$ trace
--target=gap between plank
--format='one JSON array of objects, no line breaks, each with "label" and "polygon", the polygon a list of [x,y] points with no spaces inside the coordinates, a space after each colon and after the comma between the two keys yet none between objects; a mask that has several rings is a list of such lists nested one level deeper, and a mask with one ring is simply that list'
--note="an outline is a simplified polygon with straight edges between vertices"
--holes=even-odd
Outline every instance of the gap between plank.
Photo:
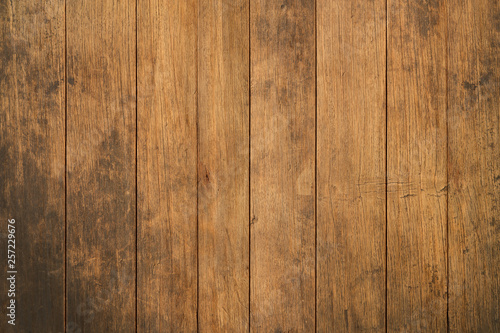
[{"label": "gap between plank", "polygon": [[67,9],[66,0],[64,2],[64,84],[65,82],[64,89],[65,118],[64,141],[65,160],[64,175],[64,191],[65,195],[64,220],[64,284],[64,307],[63,314],[64,332],[66,332],[67,324],[67,185],[68,181],[67,172],[67,130],[68,126],[67,115],[67,95],[68,87],[67,74],[68,70],[67,65]]},{"label": "gap between plank", "polygon": [[448,58],[449,54],[448,49],[448,32],[449,34],[448,27],[448,4],[446,4],[446,8],[445,13],[446,17],[445,48],[445,62],[446,60],[445,68],[446,90],[445,104],[446,110],[445,112],[446,120],[446,184],[447,191],[446,192],[446,310],[447,332],[450,332],[449,319],[449,213],[449,174],[448,170],[449,146],[448,121]]},{"label": "gap between plank", "polygon": [[388,41],[389,27],[388,20],[389,16],[388,11],[388,0],[385,0],[385,19],[386,23],[385,40],[385,329],[386,333],[388,332],[388,198],[387,194],[388,188],[388,119]]},{"label": "gap between plank", "polygon": [[199,148],[199,137],[200,139],[199,130],[199,54],[200,44],[199,46],[200,16],[199,14],[200,10],[200,1],[198,1],[196,11],[197,11],[196,15],[197,19],[196,24],[197,24],[196,37],[196,191],[197,194],[196,199],[196,267],[197,271],[196,278],[197,276],[196,285],[196,296],[197,300],[196,317],[197,332],[201,331],[200,330],[199,323],[199,310],[200,306],[199,287]]},{"label": "gap between plank", "polygon": [[317,203],[318,199],[317,192],[317,177],[318,169],[317,165],[318,145],[318,132],[317,128],[318,110],[317,106],[318,104],[318,88],[317,90],[318,82],[318,74],[317,65],[318,61],[317,32],[318,29],[317,24],[317,0],[315,1],[314,20],[314,27],[315,49],[315,164],[314,187],[314,202],[315,238],[315,251],[314,255],[315,261],[315,277],[314,275],[315,295],[314,301],[315,317],[314,329],[317,333],[317,296],[318,290],[317,285],[318,277],[317,270],[318,272],[317,255],[318,250],[317,247],[318,242],[317,239],[317,228],[318,222],[317,215],[318,217]]},{"label": "gap between plank", "polygon": [[135,69],[135,83],[136,87],[135,96],[136,99],[135,104],[135,162],[135,223],[136,221],[135,230],[135,329],[136,333],[138,332],[138,5],[136,0],[135,3]]},{"label": "gap between plank", "polygon": [[252,1],[248,0],[248,106],[249,104],[248,113],[248,133],[249,131],[248,152],[249,159],[248,162],[248,215],[248,242],[249,246],[248,251],[248,332],[250,332],[251,324],[251,226],[252,222],[251,209],[251,2]]}]

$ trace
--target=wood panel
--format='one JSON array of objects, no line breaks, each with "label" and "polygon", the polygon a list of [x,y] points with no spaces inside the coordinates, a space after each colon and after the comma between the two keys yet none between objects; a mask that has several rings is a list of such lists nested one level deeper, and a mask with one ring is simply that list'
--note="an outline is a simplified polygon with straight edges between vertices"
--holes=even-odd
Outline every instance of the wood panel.
[{"label": "wood panel", "polygon": [[387,76],[388,83],[387,136],[387,318],[388,331],[447,331],[447,325],[447,197],[446,74],[446,5],[444,1],[415,1],[389,0],[388,5],[388,51]]},{"label": "wood panel", "polygon": [[173,1],[153,1],[142,3],[138,10],[138,210],[138,332],[193,332],[197,330],[197,121],[197,0],[177,0]]},{"label": "wood panel", "polygon": [[[500,332],[500,4],[498,0],[279,0],[170,0],[8,1],[0,1],[0,206],[1,234],[0,255],[6,263],[9,218],[16,220],[16,326],[8,325],[4,312],[0,332],[55,332],[309,332],[406,331]],[[4,311],[9,304],[7,279],[0,283]]]},{"label": "wood panel", "polygon": [[448,82],[449,180],[449,309],[450,332],[500,332],[500,126],[500,5],[498,1],[484,0],[448,1],[449,24],[448,43]]},{"label": "wood panel", "polygon": [[317,185],[318,189],[317,264],[317,328],[318,332],[385,331],[385,156],[385,127],[386,123],[385,90],[386,48],[385,1],[339,1],[317,0],[318,91],[317,96]]},{"label": "wood panel", "polygon": [[135,1],[94,0],[82,2],[70,1],[66,3],[67,45],[67,254],[67,332],[135,332],[135,263],[136,239],[135,218],[136,214],[135,203],[136,90],[135,73],[136,54],[135,49]]},{"label": "wood panel", "polygon": [[198,124],[199,128],[198,147],[199,154],[198,167],[199,183],[198,187],[199,257],[199,330],[209,332],[247,332],[249,327],[249,51],[249,0],[241,0],[230,2],[219,0],[200,1],[199,29],[198,86]]},{"label": "wood panel", "polygon": [[251,331],[313,331],[315,324],[315,25],[315,1],[267,1],[259,0],[251,2],[251,120],[251,175],[251,258],[250,277]]},{"label": "wood panel", "polygon": [[[64,1],[50,0],[45,2],[17,1],[0,1],[0,204],[1,238],[0,253],[2,260],[1,305],[2,309],[1,332],[58,332],[64,330],[64,191],[65,182],[64,137],[65,130],[64,112]],[[7,297],[10,286],[6,278],[12,276],[5,271],[17,271],[15,298]],[[15,299],[16,313],[15,326],[8,324],[7,309],[11,299]],[[8,244],[15,245],[15,262],[12,268],[7,267]],[[15,219],[15,243],[8,241],[8,219]]]}]

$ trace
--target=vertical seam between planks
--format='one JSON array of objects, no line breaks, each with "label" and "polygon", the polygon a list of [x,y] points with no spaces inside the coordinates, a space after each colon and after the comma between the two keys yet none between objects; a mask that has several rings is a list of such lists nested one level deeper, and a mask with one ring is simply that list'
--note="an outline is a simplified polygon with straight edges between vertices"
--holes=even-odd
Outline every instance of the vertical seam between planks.
[{"label": "vertical seam between planks", "polygon": [[63,316],[64,332],[66,332],[67,322],[67,177],[67,130],[68,126],[67,115],[67,94],[68,89],[67,72],[68,71],[67,64],[67,17],[66,1],[64,1],[64,83],[65,81],[64,90],[65,126],[64,133],[64,151],[65,157],[64,190],[65,205],[64,212],[64,280],[64,305]]},{"label": "vertical seam between planks", "polygon": [[248,163],[248,239],[248,246],[249,244],[248,253],[248,333],[251,329],[251,227],[252,223],[251,208],[251,0],[248,0],[248,106],[249,104],[248,113],[248,131],[249,135],[248,142],[248,154],[249,158]]},{"label": "vertical seam between planks", "polygon": [[135,83],[136,87],[135,92],[136,96],[135,111],[135,153],[135,264],[135,331],[138,332],[138,5],[136,0],[135,3]]},{"label": "vertical seam between planks", "polygon": [[385,40],[385,331],[388,332],[388,193],[387,195],[388,189],[388,46],[389,26],[388,21],[389,17],[388,10],[388,0],[385,0],[385,19],[386,23]]},{"label": "vertical seam between planks", "polygon": [[449,254],[449,189],[449,177],[448,168],[449,160],[448,162],[449,154],[449,140],[448,117],[448,75],[449,71],[448,64],[448,59],[449,55],[448,48],[449,33],[448,10],[448,4],[446,4],[445,12],[446,18],[445,43],[445,62],[446,60],[445,68],[446,90],[445,104],[446,110],[445,109],[446,123],[446,189],[447,187],[446,196],[446,310],[447,332],[450,332],[449,321]]},{"label": "vertical seam between planks", "polygon": [[314,192],[314,202],[315,238],[315,251],[314,255],[315,261],[315,296],[314,300],[315,318],[314,329],[317,333],[317,295],[318,291],[317,284],[318,277],[317,270],[318,264],[317,255],[318,251],[317,246],[317,228],[318,222],[317,215],[318,217],[317,204],[318,199],[317,194],[317,177],[318,169],[317,165],[318,145],[318,131],[317,127],[318,117],[318,110],[317,106],[318,94],[318,74],[317,76],[318,59],[317,52],[318,54],[317,37],[317,0],[315,1],[314,18],[314,27],[315,49],[315,159]]},{"label": "vertical seam between planks", "polygon": [[200,1],[198,1],[196,8],[197,27],[196,34],[196,195],[196,263],[196,268],[197,272],[196,277],[196,300],[197,305],[196,310],[196,320],[197,332],[201,331],[200,330],[199,323],[199,310],[200,306],[199,287],[199,277],[200,273],[199,266],[199,183],[199,115],[199,47],[199,33],[200,29],[199,24]]}]

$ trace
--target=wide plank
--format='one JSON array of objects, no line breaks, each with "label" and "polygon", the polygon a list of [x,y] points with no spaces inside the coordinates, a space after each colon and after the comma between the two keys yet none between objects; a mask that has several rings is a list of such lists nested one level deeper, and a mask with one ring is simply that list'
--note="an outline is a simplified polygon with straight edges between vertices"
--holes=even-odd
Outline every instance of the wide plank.
[{"label": "wide plank", "polygon": [[448,2],[448,81],[448,122],[449,144],[448,154],[449,200],[449,332],[500,332],[500,62],[500,2],[492,0],[469,0],[463,1],[453,0]]},{"label": "wide plank", "polygon": [[135,191],[136,101],[135,1],[91,0],[87,1],[68,1],[66,5],[67,51],[67,256],[67,332],[135,332],[135,303],[136,200]]},{"label": "wide plank", "polygon": [[273,1],[255,0],[250,5],[251,61],[251,130],[250,197],[251,205],[250,276],[251,332],[266,332],[313,331],[315,326],[315,1],[308,0],[296,1]]},{"label": "wide plank", "polygon": [[447,328],[447,147],[446,110],[446,5],[444,1],[418,1],[388,0],[387,86],[387,245],[387,332],[418,331],[446,332]]},{"label": "wide plank", "polygon": [[230,2],[219,0],[200,1],[198,31],[199,40],[198,75],[198,167],[199,181],[198,185],[199,259],[199,332],[247,332],[249,325],[249,21],[249,0],[237,0]]},{"label": "wide plank", "polygon": [[137,275],[138,332],[197,332],[197,130],[197,32],[198,0],[179,0],[167,1],[153,0],[139,3],[138,11],[138,130],[137,173],[138,191],[138,230]]},{"label": "wide plank", "polygon": [[[2,265],[1,308],[0,332],[64,332],[64,273],[65,156],[64,1],[52,0],[41,2],[18,0],[19,1],[0,1],[0,211],[1,231],[0,254]],[[8,324],[10,299],[15,299],[15,326]],[[16,276],[15,297],[9,297],[10,284],[6,277]],[[8,224],[10,219],[14,219],[15,240],[8,238]],[[12,256],[15,250],[15,262],[9,262],[14,267],[8,267],[7,256]],[[6,271],[17,271],[16,275]]]},{"label": "wide plank", "polygon": [[318,56],[317,79],[317,192],[317,328],[318,332],[355,332],[360,331],[385,332],[385,241],[386,209],[385,162],[386,108],[385,104],[386,44],[386,25],[385,0],[363,1],[342,0],[335,2],[328,0],[317,0],[317,40]]}]

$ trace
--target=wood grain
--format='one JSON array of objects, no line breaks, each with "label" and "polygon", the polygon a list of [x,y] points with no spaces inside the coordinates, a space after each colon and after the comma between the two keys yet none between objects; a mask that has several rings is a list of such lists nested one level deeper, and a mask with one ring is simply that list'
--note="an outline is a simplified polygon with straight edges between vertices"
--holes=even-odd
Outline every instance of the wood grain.
[{"label": "wood grain", "polygon": [[500,332],[500,4],[498,0],[170,0],[129,0],[47,1],[0,0],[0,223],[0,262],[7,263],[7,219],[16,219],[17,285],[16,327],[9,326],[5,314],[9,300],[5,266],[0,284],[1,332],[359,332]]},{"label": "wood grain", "polygon": [[138,176],[138,332],[195,332],[197,328],[197,127],[196,121],[197,103],[197,25],[198,9],[196,0],[177,0],[173,1],[151,1],[138,6]]},{"label": "wood grain", "polygon": [[500,332],[500,131],[500,5],[498,1],[484,0],[448,1],[449,24],[448,45],[448,86],[449,176],[449,310],[450,332]]},{"label": "wood grain", "polygon": [[219,0],[200,1],[199,29],[198,86],[198,122],[199,130],[198,141],[199,153],[198,166],[199,276],[199,330],[203,332],[247,332],[249,327],[249,51],[249,0],[241,0],[230,2]]},{"label": "wood grain", "polygon": [[251,290],[250,294],[251,310],[251,331],[275,332],[300,331],[313,331],[315,324],[315,123],[315,1],[268,1],[258,0],[251,3],[251,157]]},{"label": "wood grain", "polygon": [[317,0],[318,57],[317,130],[317,184],[318,190],[317,263],[317,331],[322,332],[385,331],[385,127],[386,123],[385,92],[385,37],[385,1],[339,1]]},{"label": "wood grain", "polygon": [[[0,252],[2,268],[1,296],[2,318],[0,325],[0,332],[58,332],[64,330],[64,188],[65,184],[64,135],[64,1],[50,0],[45,2],[19,1],[0,1],[0,205],[1,237]],[[16,237],[16,317],[15,326],[8,325],[7,308],[9,304],[7,275],[7,219],[15,219]]]},{"label": "wood grain", "polygon": [[446,66],[446,5],[444,1],[415,1],[389,0],[388,5],[388,62],[387,66],[388,94],[387,127],[387,256],[387,324],[389,332],[414,331],[434,331],[443,332],[447,330],[447,273],[446,269],[447,255],[447,201]]},{"label": "wood grain", "polygon": [[66,14],[67,36],[67,197],[67,332],[135,332],[135,233],[135,188],[136,104],[135,57],[135,1],[68,1]]}]

